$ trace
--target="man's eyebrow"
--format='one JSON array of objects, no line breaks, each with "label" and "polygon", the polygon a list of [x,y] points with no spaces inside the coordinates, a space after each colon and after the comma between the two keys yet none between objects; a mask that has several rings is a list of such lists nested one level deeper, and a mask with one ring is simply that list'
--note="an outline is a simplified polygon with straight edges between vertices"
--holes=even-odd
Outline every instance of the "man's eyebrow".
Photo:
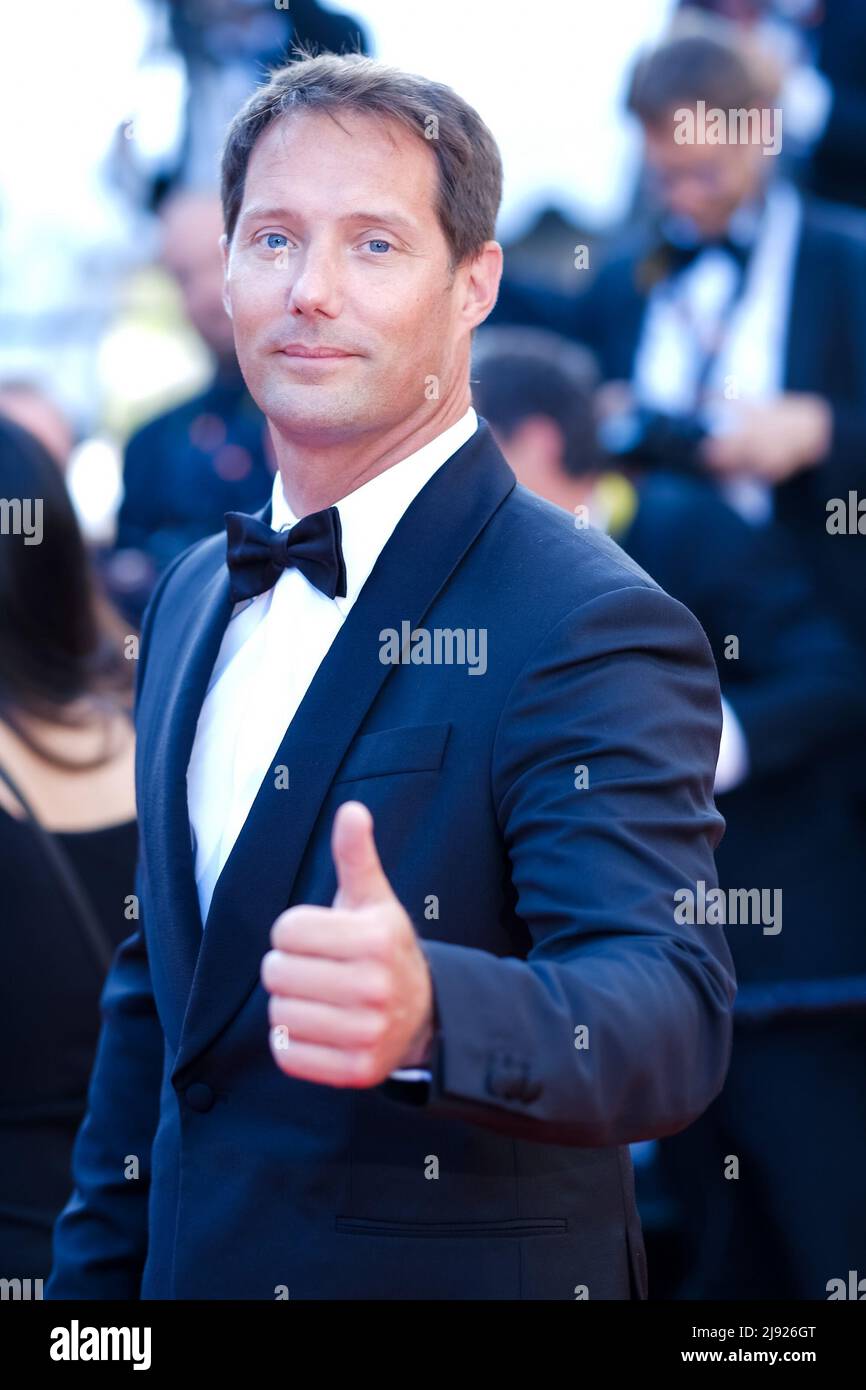
[{"label": "man's eyebrow", "polygon": [[289,215],[289,209],[278,207],[270,207],[253,205],[241,210],[239,217],[239,221],[244,221],[262,219],[268,219],[287,216]]},{"label": "man's eyebrow", "polygon": [[408,231],[416,230],[416,224],[410,219],[392,210],[380,209],[376,211],[361,211],[348,214],[339,220],[347,223],[364,222],[374,225],[386,224],[404,229]]},{"label": "man's eyebrow", "polygon": [[[417,231],[416,224],[410,219],[393,210],[381,209],[377,211],[358,211],[347,214],[338,220],[347,224],[365,222],[372,225],[380,225],[385,224],[408,231]],[[291,219],[298,215],[287,207],[254,205],[242,210],[239,220],[245,222],[263,219]]]}]

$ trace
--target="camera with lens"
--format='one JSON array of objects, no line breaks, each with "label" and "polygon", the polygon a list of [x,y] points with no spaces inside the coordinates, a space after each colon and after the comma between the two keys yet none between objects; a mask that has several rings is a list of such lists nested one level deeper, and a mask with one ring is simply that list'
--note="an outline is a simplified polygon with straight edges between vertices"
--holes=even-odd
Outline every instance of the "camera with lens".
[{"label": "camera with lens", "polygon": [[700,446],[707,434],[705,426],[693,415],[675,415],[640,407],[606,417],[598,426],[598,438],[601,446],[609,457],[621,463],[629,463],[647,468],[661,468],[692,473],[701,471]]}]

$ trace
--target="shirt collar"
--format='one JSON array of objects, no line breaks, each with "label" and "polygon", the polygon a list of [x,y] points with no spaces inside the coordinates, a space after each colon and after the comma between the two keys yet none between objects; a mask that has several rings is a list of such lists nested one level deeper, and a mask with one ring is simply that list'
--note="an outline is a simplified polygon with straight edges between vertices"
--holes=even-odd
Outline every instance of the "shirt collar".
[{"label": "shirt collar", "polygon": [[[368,481],[335,503],[339,511],[342,534],[342,546],[347,576],[347,595],[334,600],[341,609],[351,605],[369,576],[384,546],[412,501],[434,474],[476,432],[478,421],[476,413],[471,405],[464,416],[421,448]],[[286,502],[279,470],[273,482],[271,525],[275,531],[295,525],[298,520]]]}]

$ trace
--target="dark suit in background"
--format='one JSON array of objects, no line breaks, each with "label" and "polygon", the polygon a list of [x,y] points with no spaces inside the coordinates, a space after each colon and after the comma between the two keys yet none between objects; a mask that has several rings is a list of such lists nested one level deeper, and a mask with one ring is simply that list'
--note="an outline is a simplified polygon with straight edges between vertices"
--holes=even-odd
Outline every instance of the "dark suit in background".
[{"label": "dark suit in background", "polygon": [[128,441],[124,463],[124,494],[119,513],[115,547],[117,551],[132,550],[142,553],[148,560],[147,578],[123,605],[132,618],[139,619],[157,577],[172,560],[196,541],[223,530],[226,510],[256,510],[266,502],[274,477],[265,449],[266,421],[250,396],[236,363],[222,367],[205,391],[143,425]]}]

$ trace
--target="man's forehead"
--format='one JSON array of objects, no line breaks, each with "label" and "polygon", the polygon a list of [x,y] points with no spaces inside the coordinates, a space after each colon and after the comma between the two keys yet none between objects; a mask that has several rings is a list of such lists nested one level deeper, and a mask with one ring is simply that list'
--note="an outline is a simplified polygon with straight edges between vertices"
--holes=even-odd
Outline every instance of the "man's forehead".
[{"label": "man's forehead", "polygon": [[[244,184],[242,217],[295,209],[300,197],[305,200],[321,191],[331,214],[350,217],[356,210],[375,212],[380,205],[408,219],[422,211],[418,203],[423,200],[424,213],[433,212],[437,175],[435,157],[423,140],[394,120],[349,111],[338,115],[339,125],[327,112],[303,112],[279,119],[260,136],[251,153]],[[395,178],[395,165],[399,164],[399,179]],[[335,166],[339,166],[339,178],[334,177]]]},{"label": "man's forehead", "polygon": [[374,169],[394,160],[416,162],[420,167],[434,159],[429,145],[394,118],[350,109],[337,112],[312,110],[288,113],[274,121],[257,139],[250,156],[249,170],[256,164],[273,164],[283,160],[302,158],[314,164],[324,160],[339,159],[350,161],[353,167]]}]

